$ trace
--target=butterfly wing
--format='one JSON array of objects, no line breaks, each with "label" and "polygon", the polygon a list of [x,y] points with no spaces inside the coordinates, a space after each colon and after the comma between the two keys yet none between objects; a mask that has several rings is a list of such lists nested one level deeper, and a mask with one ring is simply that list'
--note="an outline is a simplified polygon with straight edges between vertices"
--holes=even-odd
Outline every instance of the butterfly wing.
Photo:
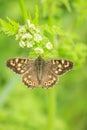
[{"label": "butterfly wing", "polygon": [[29,69],[28,70],[24,75],[23,74],[22,80],[26,86],[33,88],[37,87],[39,84],[37,77],[37,76],[34,65],[31,65],[33,66]]},{"label": "butterfly wing", "polygon": [[58,78],[57,77],[51,70],[51,61],[49,60],[45,60],[43,68],[42,76],[41,85],[43,88],[47,88],[51,87],[56,83]]},{"label": "butterfly wing", "polygon": [[15,58],[7,60],[6,65],[7,63],[7,66],[15,72],[19,74],[22,74],[26,72],[31,66],[33,64],[34,60],[25,58]]},{"label": "butterfly wing", "polygon": [[35,60],[24,58],[12,58],[14,59],[9,59],[7,62],[7,66],[15,72],[19,74],[23,74],[22,80],[26,86],[33,88],[34,88],[39,85],[39,84],[45,88],[48,88],[53,86],[57,81],[57,75],[61,75],[65,73],[71,69],[72,69],[73,65],[73,63],[71,61],[63,59],[52,59],[44,60],[44,63],[42,71],[41,69],[42,73],[41,81],[38,81],[37,76],[37,71],[35,67]]},{"label": "butterfly wing", "polygon": [[72,69],[73,65],[74,64],[70,61],[65,59],[47,59],[49,60],[45,60],[45,61],[43,69],[42,79],[41,84],[44,88],[48,88],[51,87],[57,82],[58,78],[58,77],[56,76],[61,75],[67,72],[71,69]]},{"label": "butterfly wing", "polygon": [[38,82],[36,72],[34,66],[34,62],[36,61],[32,59],[22,58],[15,58],[7,60],[7,66],[15,72],[19,74],[23,74],[22,80],[26,86],[33,88],[37,86],[38,86]]},{"label": "butterfly wing", "polygon": [[73,65],[74,64],[70,61],[65,59],[51,59],[51,69],[53,73],[57,75],[61,75],[67,72],[72,69]]}]

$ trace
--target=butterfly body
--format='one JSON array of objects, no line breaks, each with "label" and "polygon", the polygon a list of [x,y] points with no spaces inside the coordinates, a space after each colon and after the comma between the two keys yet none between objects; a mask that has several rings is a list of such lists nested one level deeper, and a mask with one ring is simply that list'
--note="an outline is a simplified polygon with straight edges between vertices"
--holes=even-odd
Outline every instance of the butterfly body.
[{"label": "butterfly body", "polygon": [[48,88],[53,86],[57,81],[59,76],[63,74],[71,69],[72,69],[73,65],[73,63],[71,61],[63,59],[43,59],[40,55],[39,57],[35,59],[21,58],[14,58],[7,60],[7,66],[15,72],[19,74],[20,74],[24,75],[22,76],[22,80],[26,86],[33,88],[34,88],[40,85],[44,88]]},{"label": "butterfly body", "polygon": [[37,73],[37,77],[39,81],[39,85],[41,83],[42,75],[44,66],[44,62],[45,62],[43,58],[40,56],[35,60],[35,70]]}]

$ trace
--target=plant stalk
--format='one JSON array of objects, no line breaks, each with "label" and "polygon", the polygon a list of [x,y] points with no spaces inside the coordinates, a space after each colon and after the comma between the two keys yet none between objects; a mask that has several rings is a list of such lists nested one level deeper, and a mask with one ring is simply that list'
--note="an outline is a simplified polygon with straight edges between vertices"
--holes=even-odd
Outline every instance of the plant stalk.
[{"label": "plant stalk", "polygon": [[19,0],[19,2],[21,10],[23,16],[24,22],[26,22],[28,18],[27,10],[26,9],[25,5],[24,0]]},{"label": "plant stalk", "polygon": [[53,89],[48,89],[47,91],[48,97],[47,95],[48,100],[47,98],[48,104],[48,115],[47,126],[47,130],[54,130],[55,128],[55,121],[56,107],[56,95],[55,88],[51,88]]}]

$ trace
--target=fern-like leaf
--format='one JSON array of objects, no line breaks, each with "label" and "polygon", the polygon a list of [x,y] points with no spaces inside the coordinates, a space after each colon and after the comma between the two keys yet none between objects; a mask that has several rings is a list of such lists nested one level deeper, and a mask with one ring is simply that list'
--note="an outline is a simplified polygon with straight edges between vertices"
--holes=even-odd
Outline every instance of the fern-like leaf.
[{"label": "fern-like leaf", "polygon": [[38,23],[39,15],[38,6],[36,4],[35,16],[34,20],[32,21],[37,27]]},{"label": "fern-like leaf", "polygon": [[0,32],[4,32],[5,34],[9,36],[14,35],[17,33],[19,26],[19,24],[13,20],[12,20],[9,18],[7,18],[8,22],[4,21],[6,20],[0,19],[0,26],[1,24],[0,30],[1,28]]}]

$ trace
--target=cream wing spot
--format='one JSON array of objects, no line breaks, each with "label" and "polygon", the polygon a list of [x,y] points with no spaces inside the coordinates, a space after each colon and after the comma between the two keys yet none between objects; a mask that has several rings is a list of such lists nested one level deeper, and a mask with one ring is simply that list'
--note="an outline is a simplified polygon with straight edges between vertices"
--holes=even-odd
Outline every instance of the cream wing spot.
[{"label": "cream wing spot", "polygon": [[22,69],[19,67],[16,69],[19,71]]},{"label": "cream wing spot", "polygon": [[48,81],[48,85],[51,85],[51,81]]},{"label": "cream wing spot", "polygon": [[62,59],[61,63],[62,61],[62,64],[64,64],[64,60]]},{"label": "cream wing spot", "polygon": [[29,80],[31,77],[31,75],[28,75]]},{"label": "cream wing spot", "polygon": [[53,76],[49,75],[47,76],[50,78]]},{"label": "cream wing spot", "polygon": [[51,80],[52,83],[54,83],[54,80]]},{"label": "cream wing spot", "polygon": [[27,85],[29,82],[27,79],[26,81]]},{"label": "cream wing spot", "polygon": [[45,84],[45,86],[49,85],[46,83],[48,82],[43,83]]},{"label": "cream wing spot", "polygon": [[56,79],[57,78],[53,77],[53,80],[56,81]]},{"label": "cream wing spot", "polygon": [[21,70],[21,73],[24,73],[24,70]]},{"label": "cream wing spot", "polygon": [[24,81],[27,81],[27,77],[26,78],[25,76]]},{"label": "cream wing spot", "polygon": [[55,64],[55,61],[53,59],[53,64]]},{"label": "cream wing spot", "polygon": [[27,59],[23,62],[26,64],[27,64]]},{"label": "cream wing spot", "polygon": [[30,81],[27,82],[29,83],[27,84],[32,85],[32,82]]},{"label": "cream wing spot", "polygon": [[16,57],[15,62],[18,63],[18,58],[17,59]]},{"label": "cream wing spot", "polygon": [[63,71],[61,70],[63,69],[59,68],[59,72]]},{"label": "cream wing spot", "polygon": [[14,64],[13,60],[11,60],[10,63],[12,66],[15,66],[15,62]]},{"label": "cream wing spot", "polygon": [[24,60],[21,60],[21,63],[24,63]]},{"label": "cream wing spot", "polygon": [[65,68],[69,66],[69,62],[66,62],[68,63],[64,65]]},{"label": "cream wing spot", "polygon": [[20,63],[19,62],[17,66],[20,67],[23,65]]},{"label": "cream wing spot", "polygon": [[60,68],[62,68],[62,65],[60,64],[57,66]]},{"label": "cream wing spot", "polygon": [[60,61],[56,61],[57,65],[59,62]]},{"label": "cream wing spot", "polygon": [[56,69],[55,73],[58,74],[58,71]]}]

